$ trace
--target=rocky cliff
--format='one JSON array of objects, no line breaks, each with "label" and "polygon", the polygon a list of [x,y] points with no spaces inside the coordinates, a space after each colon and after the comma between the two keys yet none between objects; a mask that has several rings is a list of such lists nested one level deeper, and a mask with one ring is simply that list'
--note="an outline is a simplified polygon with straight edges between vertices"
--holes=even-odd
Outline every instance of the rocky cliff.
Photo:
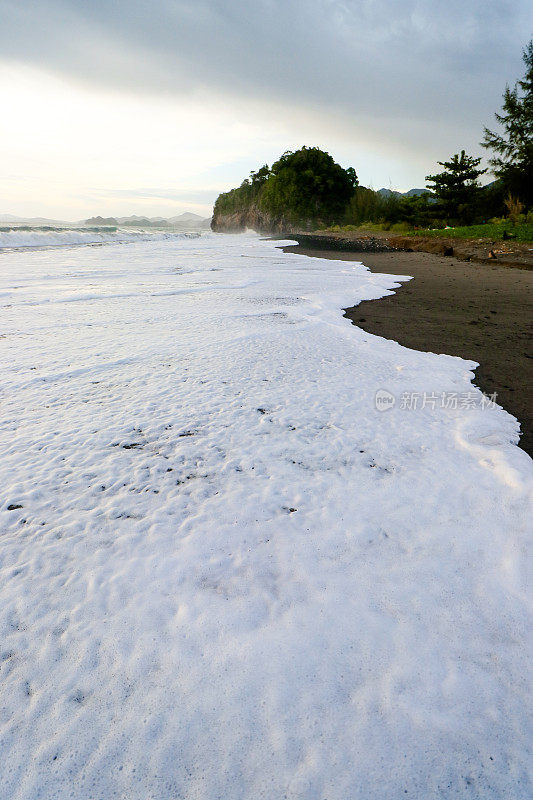
[{"label": "rocky cliff", "polygon": [[231,233],[242,232],[247,229],[251,229],[259,233],[278,233],[283,232],[287,229],[280,221],[274,219],[254,206],[249,209],[228,214],[222,214],[215,212],[212,219],[211,225],[212,231]]},{"label": "rocky cliff", "polygon": [[211,229],[216,232],[237,233],[250,229],[262,234],[284,234],[298,231],[313,230],[317,227],[317,223],[310,221],[306,223],[294,224],[281,217],[275,217],[253,206],[247,210],[226,214],[214,213],[211,223]]}]

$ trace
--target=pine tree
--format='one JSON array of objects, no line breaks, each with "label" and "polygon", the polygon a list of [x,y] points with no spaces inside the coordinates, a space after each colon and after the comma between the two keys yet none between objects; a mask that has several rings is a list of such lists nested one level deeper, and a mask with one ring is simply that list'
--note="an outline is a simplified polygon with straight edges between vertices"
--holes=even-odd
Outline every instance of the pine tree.
[{"label": "pine tree", "polygon": [[495,113],[496,121],[503,127],[503,133],[494,133],[485,127],[482,146],[497,153],[490,161],[494,174],[501,180],[508,191],[517,196],[529,206],[533,205],[533,40],[531,40],[523,53],[523,60],[526,66],[526,72],[524,78],[516,83],[513,89],[506,87],[503,98],[502,114]]},{"label": "pine tree", "polygon": [[475,212],[475,206],[479,191],[478,177],[488,171],[477,169],[482,158],[474,158],[465,154],[464,150],[459,154],[454,154],[449,162],[436,162],[444,167],[444,171],[434,175],[427,175],[425,180],[434,185],[428,187],[435,195],[439,203],[440,209],[445,217],[450,221],[470,222]]}]

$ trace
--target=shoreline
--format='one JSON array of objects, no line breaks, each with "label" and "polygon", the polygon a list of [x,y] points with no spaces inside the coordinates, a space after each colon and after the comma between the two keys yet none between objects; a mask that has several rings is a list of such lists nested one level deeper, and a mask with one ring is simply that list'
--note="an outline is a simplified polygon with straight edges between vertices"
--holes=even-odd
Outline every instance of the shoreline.
[{"label": "shoreline", "polygon": [[497,394],[497,403],[518,419],[521,427],[519,446],[533,458],[533,351],[532,347],[533,291],[533,274],[526,269],[491,261],[485,264],[427,252],[385,249],[376,236],[376,248],[354,251],[354,245],[334,249],[332,242],[325,248],[298,245],[283,247],[284,251],[306,256],[361,262],[372,272],[413,276],[413,280],[406,282],[391,295],[375,300],[363,301],[359,305],[345,309],[345,315],[351,322],[369,333],[394,340],[411,349],[447,354],[478,362],[474,382],[486,395]]},{"label": "shoreline", "polygon": [[492,241],[481,239],[468,239],[421,236],[411,236],[381,231],[368,231],[363,228],[352,232],[298,232],[289,235],[304,248],[315,250],[329,250],[355,253],[368,252],[376,253],[383,252],[424,252],[439,256],[454,257],[461,261],[472,262],[489,265],[496,264],[503,267],[526,270],[533,270],[533,249],[526,243],[511,241]]}]

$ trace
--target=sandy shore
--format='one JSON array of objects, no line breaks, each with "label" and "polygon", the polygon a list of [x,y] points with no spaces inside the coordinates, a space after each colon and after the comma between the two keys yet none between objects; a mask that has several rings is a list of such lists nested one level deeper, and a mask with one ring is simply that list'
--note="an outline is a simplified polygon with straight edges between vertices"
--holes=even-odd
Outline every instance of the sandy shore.
[{"label": "sandy shore", "polygon": [[522,431],[520,446],[533,457],[533,357],[532,338],[533,302],[533,275],[531,271],[494,264],[482,264],[421,252],[353,252],[311,249],[295,246],[283,249],[306,256],[362,261],[371,271],[401,275],[412,275],[414,280],[404,284],[394,295],[373,301],[367,301],[346,310],[346,315],[355,324],[370,333],[393,339],[410,348],[459,356],[479,362],[475,383],[487,394],[497,393],[497,402],[519,419]]}]

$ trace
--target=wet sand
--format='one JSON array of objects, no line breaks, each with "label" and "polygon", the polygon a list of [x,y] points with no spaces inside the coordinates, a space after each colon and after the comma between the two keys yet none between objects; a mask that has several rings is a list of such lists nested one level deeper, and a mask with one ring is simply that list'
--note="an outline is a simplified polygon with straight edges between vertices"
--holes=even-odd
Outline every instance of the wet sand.
[{"label": "wet sand", "polygon": [[405,283],[393,295],[346,309],[346,316],[359,327],[370,333],[392,339],[410,348],[458,356],[479,362],[474,383],[487,394],[497,393],[497,402],[518,419],[521,425],[520,446],[533,457],[533,272],[494,264],[480,264],[422,252],[355,252],[309,249],[297,246],[282,249],[302,255],[362,262],[373,272],[413,276],[413,280]]}]

